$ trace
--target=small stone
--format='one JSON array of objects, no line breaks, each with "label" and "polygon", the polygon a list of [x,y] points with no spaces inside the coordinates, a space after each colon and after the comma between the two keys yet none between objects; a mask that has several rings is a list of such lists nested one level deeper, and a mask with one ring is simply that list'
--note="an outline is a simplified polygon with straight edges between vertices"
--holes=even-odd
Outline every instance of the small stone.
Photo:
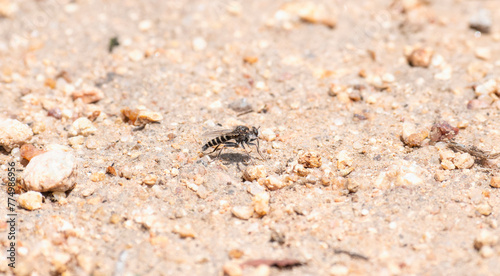
[{"label": "small stone", "polygon": [[262,131],[260,136],[266,141],[270,142],[276,139],[276,135],[272,129],[268,128],[267,128],[263,130]]},{"label": "small stone", "polygon": [[484,47],[480,47],[475,49],[475,56],[480,59],[484,60],[488,60],[491,59],[491,52],[490,48]]},{"label": "small stone", "polygon": [[194,50],[197,51],[201,51],[206,49],[207,45],[207,43],[205,39],[201,37],[197,37],[193,39],[192,44]]},{"label": "small stone", "polygon": [[120,222],[122,218],[119,214],[115,213],[113,213],[110,217],[109,222],[112,224],[116,224]]},{"label": "small stone", "polygon": [[172,168],[170,171],[170,175],[173,177],[175,177],[179,175],[179,170],[176,168]]},{"label": "small stone", "polygon": [[252,181],[257,180],[261,178],[263,178],[267,176],[267,172],[264,166],[265,165],[260,165],[256,166],[253,166],[247,167],[243,174],[243,178],[248,181]]},{"label": "small stone", "polygon": [[90,180],[94,182],[99,182],[104,180],[105,178],[105,173],[103,172],[95,172],[97,173],[93,173],[90,177]]},{"label": "small stone", "polygon": [[29,210],[33,210],[42,208],[42,194],[38,192],[32,191],[28,191],[28,192],[21,194],[17,200],[20,206],[25,209]]},{"label": "small stone", "polygon": [[240,265],[234,262],[231,262],[224,264],[223,269],[224,275],[231,276],[241,276],[243,273],[243,271]]},{"label": "small stone", "polygon": [[77,164],[76,159],[71,153],[59,150],[54,150],[36,156],[32,159],[24,170],[21,185],[26,190],[31,190],[40,192],[57,191],[64,192],[73,188],[76,184],[76,168]]},{"label": "small stone", "polygon": [[413,173],[406,173],[401,177],[402,183],[403,185],[412,186],[421,185],[424,183],[422,178]]},{"label": "small stone", "polygon": [[294,172],[298,175],[302,177],[305,177],[310,174],[310,170],[305,168],[302,164],[296,164],[293,168],[293,172]]},{"label": "small stone", "polygon": [[90,90],[73,91],[72,96],[73,100],[80,99],[85,103],[88,104],[95,103],[103,99],[104,97],[104,93],[99,89],[95,88]]},{"label": "small stone", "polygon": [[156,175],[152,174],[147,174],[149,175],[145,176],[142,183],[150,186],[155,185],[157,181],[158,177]]},{"label": "small stone", "polygon": [[257,62],[258,61],[258,57],[254,56],[245,56],[243,59],[244,62],[249,64],[253,64]]},{"label": "small stone", "polygon": [[488,258],[492,257],[495,253],[494,249],[490,246],[484,246],[479,250],[480,256],[484,258]]},{"label": "small stone", "polygon": [[127,107],[123,109],[122,108],[121,112],[124,117],[125,121],[128,122],[133,125],[137,126],[141,126],[151,122],[158,122],[164,119],[160,112],[155,112],[142,107],[132,110]]},{"label": "small stone", "polygon": [[414,133],[408,136],[408,137],[404,142],[407,146],[412,147],[418,147],[422,146],[422,142],[428,137],[429,132],[427,130],[423,130],[416,133]]},{"label": "small stone", "polygon": [[434,51],[430,48],[417,48],[412,51],[407,57],[407,59],[410,65],[414,67],[427,67],[430,65]]},{"label": "small stone", "polygon": [[471,168],[474,164],[474,158],[468,153],[463,153],[461,154],[460,154],[453,159],[453,162],[456,167],[460,169],[467,169]]},{"label": "small stone", "polygon": [[491,79],[479,85],[478,85],[474,88],[475,94],[478,98],[479,97],[483,95],[487,95],[495,93],[499,88],[497,88],[497,81],[493,79]]},{"label": "small stone", "polygon": [[490,186],[494,188],[500,188],[500,176],[493,176],[491,179]]},{"label": "small stone", "polygon": [[448,159],[444,159],[446,160],[442,160],[441,163],[442,168],[446,170],[454,170],[456,168],[452,161]]},{"label": "small stone", "polygon": [[243,220],[247,220],[251,218],[254,212],[254,210],[252,207],[246,206],[234,206],[231,210],[232,214],[236,217]]},{"label": "small stone", "polygon": [[350,194],[351,193],[356,193],[359,189],[360,185],[359,185],[358,181],[355,180],[351,178],[347,179],[346,187]]},{"label": "small stone", "polygon": [[142,61],[140,60],[144,59],[145,55],[142,50],[136,49],[129,52],[128,56],[131,61],[135,62]]},{"label": "small stone", "polygon": [[[238,249],[234,249],[230,250],[228,254],[231,259],[237,259],[241,258],[244,254],[244,252],[242,250]],[[253,208],[252,211],[253,213]]]},{"label": "small stone", "polygon": [[14,119],[0,119],[0,145],[9,153],[13,148],[18,147],[28,142],[32,137],[33,133],[30,127]]},{"label": "small stone", "polygon": [[348,275],[349,273],[349,271],[348,267],[344,265],[337,264],[335,265],[334,265],[330,268],[329,273],[330,276],[341,276]]},{"label": "small stone", "polygon": [[151,29],[153,25],[153,21],[149,20],[145,19],[147,20],[141,20],[143,21],[139,22],[139,24],[138,26],[139,30],[144,32],[149,30]]},{"label": "small stone", "polygon": [[321,157],[317,152],[310,151],[312,152],[307,152],[305,153],[299,158],[298,163],[302,165],[306,168],[317,168],[322,166]]},{"label": "small stone", "polygon": [[20,152],[20,156],[25,159],[29,161],[34,157],[41,154],[45,152],[45,151],[37,149],[36,147],[31,144],[23,144],[25,145],[21,146]]},{"label": "small stone", "polygon": [[480,250],[483,246],[494,246],[498,242],[499,238],[489,231],[485,229],[483,229],[477,236],[474,241],[474,247],[476,250]]},{"label": "small stone", "polygon": [[196,234],[191,224],[186,224],[181,226],[177,225],[174,227],[173,232],[177,234],[182,238],[195,238],[196,236]]},{"label": "small stone", "polygon": [[63,205],[68,203],[68,201],[66,197],[66,193],[64,192],[53,192],[52,195],[57,201],[60,205]]},{"label": "small stone", "polygon": [[68,133],[69,137],[74,136],[81,135],[86,137],[87,136],[94,134],[97,130],[94,126],[90,120],[85,117],[81,117],[76,120],[73,123]]},{"label": "small stone", "polygon": [[[443,182],[443,181],[447,180],[447,177],[444,171],[443,170],[439,170],[435,173],[434,178],[435,180],[439,182]],[[450,162],[453,166],[454,168],[454,165]]]},{"label": "small stone", "polygon": [[327,168],[327,169],[324,170],[323,175],[322,175],[320,180],[321,184],[325,186],[329,186],[333,184],[335,180],[336,175],[335,174],[332,170]]},{"label": "small stone", "polygon": [[51,261],[53,266],[58,273],[59,274],[63,274],[63,272],[66,272],[67,268],[67,264],[71,259],[71,255],[64,253],[57,252],[52,255],[52,259]]},{"label": "small stone", "polygon": [[469,23],[470,28],[486,34],[490,33],[491,32],[492,20],[492,16],[490,11],[486,9],[480,9],[470,18]]},{"label": "small stone", "polygon": [[85,141],[85,137],[81,135],[77,135],[79,136],[70,137],[68,138],[68,142],[70,146],[76,149],[77,148],[79,148],[83,145]]},{"label": "small stone", "polygon": [[311,1],[296,1],[287,3],[282,6],[281,10],[291,15],[299,17],[303,22],[314,24],[321,24],[326,26],[330,28],[334,28],[337,20],[334,16],[333,12],[327,7],[323,5],[315,3]]},{"label": "small stone", "polygon": [[347,150],[341,150],[337,155],[337,167],[339,170],[343,170],[348,168],[351,167],[354,161]]},{"label": "small stone", "polygon": [[44,121],[35,121],[32,125],[32,130],[34,134],[39,134],[43,133],[46,129],[46,125]]},{"label": "small stone", "polygon": [[263,182],[263,183],[268,189],[273,191],[276,190],[280,189],[287,186],[287,182],[283,181],[277,177],[275,176],[268,176]]},{"label": "small stone", "polygon": [[267,215],[269,213],[270,209],[269,203],[270,197],[269,193],[265,192],[262,192],[255,195],[252,200],[253,201],[254,209],[257,214],[261,216]]},{"label": "small stone", "polygon": [[484,203],[482,204],[478,204],[480,205],[476,206],[476,211],[478,211],[481,215],[488,216],[492,213],[492,208],[488,203]]}]

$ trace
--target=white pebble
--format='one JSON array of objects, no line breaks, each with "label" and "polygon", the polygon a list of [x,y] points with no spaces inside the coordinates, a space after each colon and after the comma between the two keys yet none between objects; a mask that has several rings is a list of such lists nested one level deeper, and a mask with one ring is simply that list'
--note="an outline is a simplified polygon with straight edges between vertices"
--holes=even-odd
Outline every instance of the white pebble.
[{"label": "white pebble", "polygon": [[54,150],[35,156],[29,163],[24,171],[21,183],[24,189],[29,191],[31,190],[41,192],[56,191],[60,191],[64,192],[73,188],[76,183],[76,168],[77,164],[76,159],[71,153],[58,150]]},{"label": "white pebble", "polygon": [[197,37],[193,39],[192,43],[193,49],[197,51],[201,51],[207,48],[207,43],[205,39],[201,37]]},{"label": "white pebble", "polygon": [[254,209],[257,214],[261,216],[267,215],[269,213],[270,209],[269,203],[270,197],[269,193],[266,192],[262,192],[257,194],[253,197],[253,201]]},{"label": "white pebble", "polygon": [[69,136],[74,136],[81,135],[85,136],[85,137],[95,133],[97,130],[93,125],[91,121],[85,117],[81,117],[76,120],[73,123],[68,133]]},{"label": "white pebble", "polygon": [[268,128],[264,129],[263,129],[261,133],[261,137],[265,140],[269,142],[270,142],[276,139],[276,135],[272,129]]},{"label": "white pebble", "polygon": [[253,216],[254,210],[252,207],[246,206],[234,206],[231,211],[234,216],[240,219],[247,220]]},{"label": "white pebble", "polygon": [[31,128],[15,119],[4,119],[0,121],[0,145],[9,153],[13,148],[18,147],[28,142],[32,138],[33,134]]},{"label": "white pebble", "polygon": [[21,194],[17,200],[20,206],[25,209],[29,210],[33,210],[42,208],[42,194],[38,192],[32,191],[28,191],[28,192]]}]

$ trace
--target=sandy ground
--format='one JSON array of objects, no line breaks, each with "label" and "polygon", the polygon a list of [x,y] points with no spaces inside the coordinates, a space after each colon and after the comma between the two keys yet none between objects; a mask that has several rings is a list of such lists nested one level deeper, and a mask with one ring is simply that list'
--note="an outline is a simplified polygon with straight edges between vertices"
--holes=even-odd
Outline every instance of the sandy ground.
[{"label": "sandy ground", "polygon": [[[34,129],[35,135],[27,142],[43,150],[56,144],[70,148],[78,163],[75,188],[63,197],[44,192],[42,207],[31,211],[18,207],[17,258],[16,269],[8,268],[6,258],[0,258],[0,274],[21,275],[242,275],[500,275],[500,190],[489,185],[499,171],[498,160],[467,165],[473,156],[448,150],[446,142],[433,143],[427,135],[435,123],[446,122],[460,131],[451,138],[458,143],[493,153],[500,152],[500,9],[498,1],[432,0],[422,1],[328,1],[311,3],[279,1],[39,0],[1,0],[0,5],[0,108],[2,118],[14,118]],[[200,154],[205,132],[239,125],[261,127],[260,147],[265,159],[260,158],[253,146],[250,160],[242,148],[227,148],[218,160]],[[159,123],[131,125],[122,114],[123,108],[144,108],[164,117]],[[493,24],[489,33],[470,29],[470,21],[482,9],[489,10]],[[71,125],[79,117],[90,117],[96,131],[71,140]],[[0,152],[2,171],[7,172],[6,162],[15,161],[17,170],[23,170],[28,161],[22,161],[19,150]],[[264,177],[246,182],[243,174],[254,164]],[[411,66],[407,57],[414,49],[423,49],[415,62],[423,62],[425,66]],[[99,94],[104,93],[92,104],[74,93]],[[497,87],[483,94],[477,87],[490,81],[497,82]],[[0,241],[7,248],[7,224],[2,223]],[[252,266],[251,261],[262,259],[270,265]],[[120,44],[109,51],[110,41],[115,36]],[[405,139],[415,133],[415,146]],[[105,172],[110,165],[117,171],[116,175]]]}]

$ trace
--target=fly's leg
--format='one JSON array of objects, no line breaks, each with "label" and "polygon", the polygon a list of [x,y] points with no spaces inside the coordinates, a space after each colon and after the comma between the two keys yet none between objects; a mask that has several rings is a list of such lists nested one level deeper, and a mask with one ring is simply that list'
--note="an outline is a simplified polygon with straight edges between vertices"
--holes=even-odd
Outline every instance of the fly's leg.
[{"label": "fly's leg", "polygon": [[[255,165],[255,161],[254,163],[253,159],[248,151],[245,147],[244,145],[245,141],[241,141],[243,142],[240,142],[240,144],[245,151],[252,162],[253,165]],[[249,144],[248,142],[247,144]]]},{"label": "fly's leg", "polygon": [[248,145],[256,146],[256,149],[258,153],[263,160],[265,160],[265,159],[261,153],[259,148],[260,144],[259,146],[259,140],[255,140],[257,141],[256,145],[255,143],[248,143]]},{"label": "fly's leg", "polygon": [[213,153],[219,149],[219,147],[223,144],[218,144],[220,145],[217,145],[213,151],[205,155],[209,155]]}]

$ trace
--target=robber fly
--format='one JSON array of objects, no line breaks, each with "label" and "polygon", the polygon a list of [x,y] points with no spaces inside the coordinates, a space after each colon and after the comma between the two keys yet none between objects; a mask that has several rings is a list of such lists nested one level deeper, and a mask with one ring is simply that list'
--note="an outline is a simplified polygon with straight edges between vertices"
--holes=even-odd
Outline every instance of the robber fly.
[{"label": "robber fly", "polygon": [[228,147],[232,147],[236,148],[240,146],[244,149],[250,158],[252,158],[249,153],[245,147],[245,143],[248,146],[252,145],[256,146],[257,151],[262,158],[264,159],[259,149],[259,140],[258,138],[259,132],[258,128],[254,127],[250,128],[246,126],[238,126],[233,129],[225,130],[221,130],[207,133],[205,134],[210,136],[214,135],[218,136],[209,141],[202,147],[202,151],[206,151],[209,147],[214,147],[213,151],[208,154],[210,154],[220,149],[219,153],[217,155],[216,159],[220,156],[224,148]]}]

